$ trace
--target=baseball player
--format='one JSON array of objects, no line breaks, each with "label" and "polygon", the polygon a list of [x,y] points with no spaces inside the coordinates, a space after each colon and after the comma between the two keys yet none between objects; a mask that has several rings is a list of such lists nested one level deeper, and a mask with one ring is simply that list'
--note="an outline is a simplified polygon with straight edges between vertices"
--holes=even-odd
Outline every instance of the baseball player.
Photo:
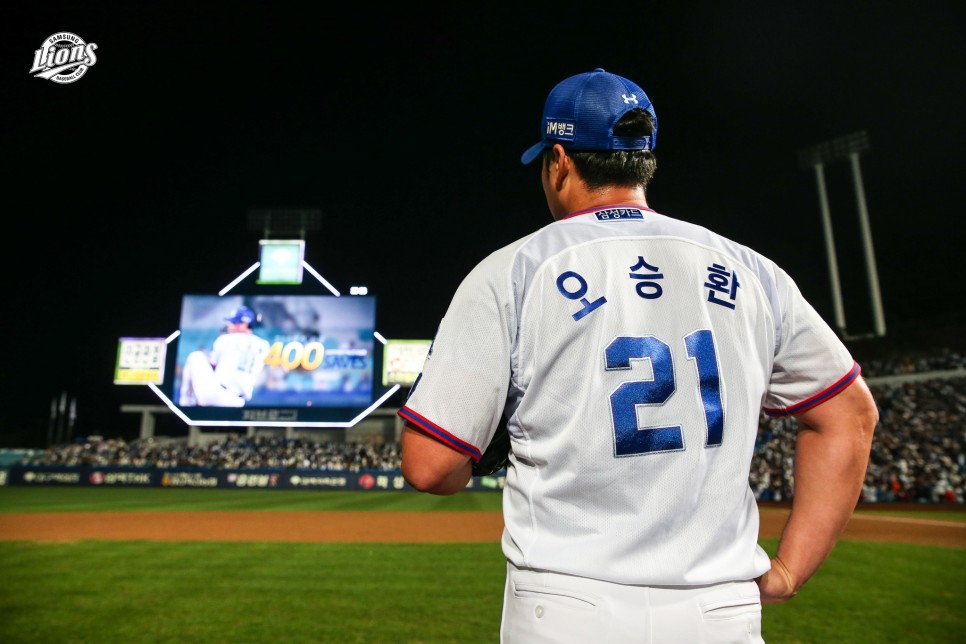
[{"label": "baseball player", "polygon": [[227,330],[215,339],[210,355],[200,351],[194,351],[188,355],[183,368],[179,404],[183,406],[201,406],[242,407],[251,399],[256,381],[264,369],[266,356],[270,353],[270,344],[264,339],[254,334],[251,327],[257,319],[255,312],[246,305],[235,310],[231,316],[225,318]]},{"label": "baseball player", "polygon": [[[503,501],[507,568],[501,639],[505,642],[761,642],[761,604],[788,600],[814,574],[834,546],[859,497],[878,412],[854,358],[779,266],[753,250],[702,227],[660,214],[649,207],[644,193],[655,169],[656,113],[643,89],[628,79],[598,69],[560,81],[546,99],[540,141],[521,155],[525,165],[536,161],[553,222],[489,255],[460,284],[441,322],[421,374],[403,408],[402,471],[417,490],[448,496],[464,488],[505,421],[510,447]],[[769,414],[798,418],[794,504],[774,561],[757,545],[759,515],[748,477],[762,408]]]}]

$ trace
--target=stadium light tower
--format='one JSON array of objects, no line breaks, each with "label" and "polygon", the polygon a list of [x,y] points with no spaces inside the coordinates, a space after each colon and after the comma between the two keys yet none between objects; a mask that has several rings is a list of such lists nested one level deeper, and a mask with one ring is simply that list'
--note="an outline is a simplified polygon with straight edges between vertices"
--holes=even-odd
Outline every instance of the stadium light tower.
[{"label": "stadium light tower", "polygon": [[[859,155],[870,148],[866,131],[861,131],[799,150],[799,163],[805,169],[812,168],[816,176],[831,283],[835,319],[835,323],[845,339],[853,339],[884,336],[886,331],[872,238],[860,168]],[[850,164],[862,239],[871,302],[873,310],[874,334],[851,336],[847,334],[829,205],[824,176],[825,163],[847,157]]]},{"label": "stadium light tower", "polygon": [[319,229],[321,225],[321,212],[317,209],[250,209],[248,213],[248,226],[251,231],[261,232],[263,239],[269,239],[281,236],[292,236],[297,234],[301,240],[306,238],[306,232]]}]

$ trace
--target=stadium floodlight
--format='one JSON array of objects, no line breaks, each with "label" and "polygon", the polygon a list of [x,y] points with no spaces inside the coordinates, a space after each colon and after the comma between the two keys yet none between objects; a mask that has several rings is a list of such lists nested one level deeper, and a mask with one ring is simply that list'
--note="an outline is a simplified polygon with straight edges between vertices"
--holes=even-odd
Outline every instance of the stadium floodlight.
[{"label": "stadium floodlight", "polygon": [[[860,168],[859,155],[869,149],[868,135],[864,130],[799,150],[799,163],[804,169],[813,168],[816,177],[830,276],[835,319],[835,323],[845,339],[852,339],[884,336],[886,332],[872,238]],[[851,336],[847,334],[828,198],[824,176],[824,164],[847,157],[850,164],[863,245],[874,324],[874,335]]]},{"label": "stadium floodlight", "polygon": [[263,239],[270,239],[283,237],[294,237],[305,240],[307,232],[320,229],[322,219],[320,210],[316,209],[250,209],[248,213],[248,224],[249,230],[260,232]]}]

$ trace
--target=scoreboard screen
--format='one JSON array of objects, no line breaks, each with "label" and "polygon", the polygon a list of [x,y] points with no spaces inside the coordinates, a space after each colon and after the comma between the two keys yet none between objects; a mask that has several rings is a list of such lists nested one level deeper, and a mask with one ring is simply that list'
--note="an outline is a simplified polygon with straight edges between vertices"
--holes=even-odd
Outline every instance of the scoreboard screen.
[{"label": "scoreboard screen", "polygon": [[150,383],[161,384],[164,379],[164,369],[166,357],[166,338],[147,338],[123,337],[119,339],[114,377],[114,384],[145,384]]},{"label": "scoreboard screen", "polygon": [[383,386],[390,386],[396,384],[407,387],[411,387],[421,372],[432,343],[432,339],[387,339],[383,351],[383,359],[382,382]]},{"label": "scoreboard screen", "polygon": [[[196,424],[240,425],[265,424],[272,421],[292,425],[330,420],[347,420],[374,403],[374,394],[381,393],[381,387],[373,387],[376,370],[376,302],[373,296],[285,295],[224,295],[191,294],[183,297],[179,332],[174,362],[174,375],[166,394]],[[218,338],[238,331],[233,321],[240,309],[254,314],[250,327],[253,338]],[[249,352],[243,356],[227,356],[228,348]],[[213,383],[224,391],[208,392]],[[229,363],[219,368],[218,361]]]}]

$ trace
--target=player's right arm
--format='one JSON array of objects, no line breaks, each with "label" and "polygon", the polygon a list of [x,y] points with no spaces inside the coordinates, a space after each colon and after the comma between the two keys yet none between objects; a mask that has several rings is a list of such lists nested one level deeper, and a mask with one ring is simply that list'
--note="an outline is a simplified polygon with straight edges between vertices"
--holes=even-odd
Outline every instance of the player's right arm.
[{"label": "player's right arm", "polygon": [[783,531],[776,558],[770,570],[758,579],[762,603],[779,603],[791,598],[818,569],[827,558],[848,522],[858,501],[867,468],[878,411],[869,389],[862,378],[858,377],[844,390],[830,399],[795,416],[799,423],[794,466],[795,484],[791,513]]}]

